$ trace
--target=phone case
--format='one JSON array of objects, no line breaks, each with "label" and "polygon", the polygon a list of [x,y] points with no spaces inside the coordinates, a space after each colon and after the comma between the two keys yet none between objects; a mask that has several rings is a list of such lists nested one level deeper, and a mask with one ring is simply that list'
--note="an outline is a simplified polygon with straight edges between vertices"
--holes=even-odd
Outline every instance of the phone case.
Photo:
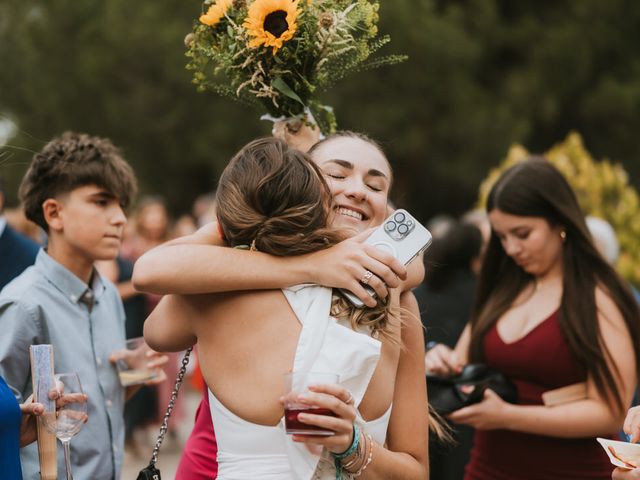
[{"label": "phone case", "polygon": [[[404,209],[397,209],[363,242],[390,253],[405,265],[407,265],[431,244],[432,237],[429,231]],[[348,290],[341,289],[342,294],[355,306],[360,307],[364,305],[358,297]],[[365,287],[373,297],[376,293],[369,287]]]}]

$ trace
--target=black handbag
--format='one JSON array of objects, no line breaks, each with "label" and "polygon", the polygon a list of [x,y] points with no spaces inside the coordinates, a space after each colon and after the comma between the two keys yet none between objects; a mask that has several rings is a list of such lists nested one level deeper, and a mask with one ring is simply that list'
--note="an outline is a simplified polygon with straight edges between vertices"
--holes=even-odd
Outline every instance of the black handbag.
[{"label": "black handbag", "polygon": [[483,364],[467,364],[460,374],[446,377],[431,375],[427,375],[427,387],[429,403],[438,413],[443,414],[450,413],[461,408],[481,401],[487,388],[491,389],[504,400],[510,403],[517,403],[517,390],[515,385],[502,373]]},{"label": "black handbag", "polygon": [[154,447],[149,465],[142,469],[138,475],[137,480],[161,480],[161,476],[160,472],[156,467],[159,451],[165,435],[168,429],[168,422],[174,407],[180,387],[182,383],[193,347],[189,347],[186,351],[182,360],[181,368],[177,375],[173,391],[166,411],[164,417],[156,443]]}]

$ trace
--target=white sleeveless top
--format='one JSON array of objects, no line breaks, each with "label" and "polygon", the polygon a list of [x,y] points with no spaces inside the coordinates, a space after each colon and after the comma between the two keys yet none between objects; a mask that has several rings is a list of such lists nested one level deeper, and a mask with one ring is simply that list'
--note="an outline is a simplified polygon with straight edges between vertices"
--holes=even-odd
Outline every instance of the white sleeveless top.
[{"label": "white sleeveless top", "polygon": [[[304,444],[296,443],[285,433],[284,418],[275,426],[263,426],[243,420],[228,409],[209,391],[209,399],[218,448],[218,480],[252,480],[258,478],[265,480],[316,480],[335,479],[335,470],[331,457],[325,452],[322,456],[311,453]],[[353,331],[350,327],[340,323],[329,314],[331,303],[332,289],[312,285],[300,285],[282,291],[302,325],[292,371],[320,371],[338,373],[341,385],[352,393],[356,406],[360,403],[373,374],[380,356],[380,342],[365,334]],[[391,411],[391,407],[380,418],[365,423],[359,415],[357,420],[378,444],[384,444]]]}]

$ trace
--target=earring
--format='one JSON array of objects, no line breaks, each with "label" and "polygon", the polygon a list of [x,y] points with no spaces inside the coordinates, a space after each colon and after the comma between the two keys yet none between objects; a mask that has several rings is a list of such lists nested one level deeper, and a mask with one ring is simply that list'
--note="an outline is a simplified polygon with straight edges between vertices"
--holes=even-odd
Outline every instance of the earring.
[{"label": "earring", "polygon": [[566,241],[567,235],[566,231],[564,230],[563,229],[560,233],[560,237],[563,243]]}]

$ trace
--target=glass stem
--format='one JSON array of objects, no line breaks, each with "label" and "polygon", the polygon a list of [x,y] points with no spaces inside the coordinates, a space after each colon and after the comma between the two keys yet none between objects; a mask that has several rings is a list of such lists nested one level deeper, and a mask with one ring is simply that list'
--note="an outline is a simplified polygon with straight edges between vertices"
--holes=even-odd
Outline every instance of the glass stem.
[{"label": "glass stem", "polygon": [[70,454],[70,440],[63,441],[61,440],[62,445],[63,443],[65,461],[66,469],[66,479],[69,480],[73,480],[71,467]]}]

